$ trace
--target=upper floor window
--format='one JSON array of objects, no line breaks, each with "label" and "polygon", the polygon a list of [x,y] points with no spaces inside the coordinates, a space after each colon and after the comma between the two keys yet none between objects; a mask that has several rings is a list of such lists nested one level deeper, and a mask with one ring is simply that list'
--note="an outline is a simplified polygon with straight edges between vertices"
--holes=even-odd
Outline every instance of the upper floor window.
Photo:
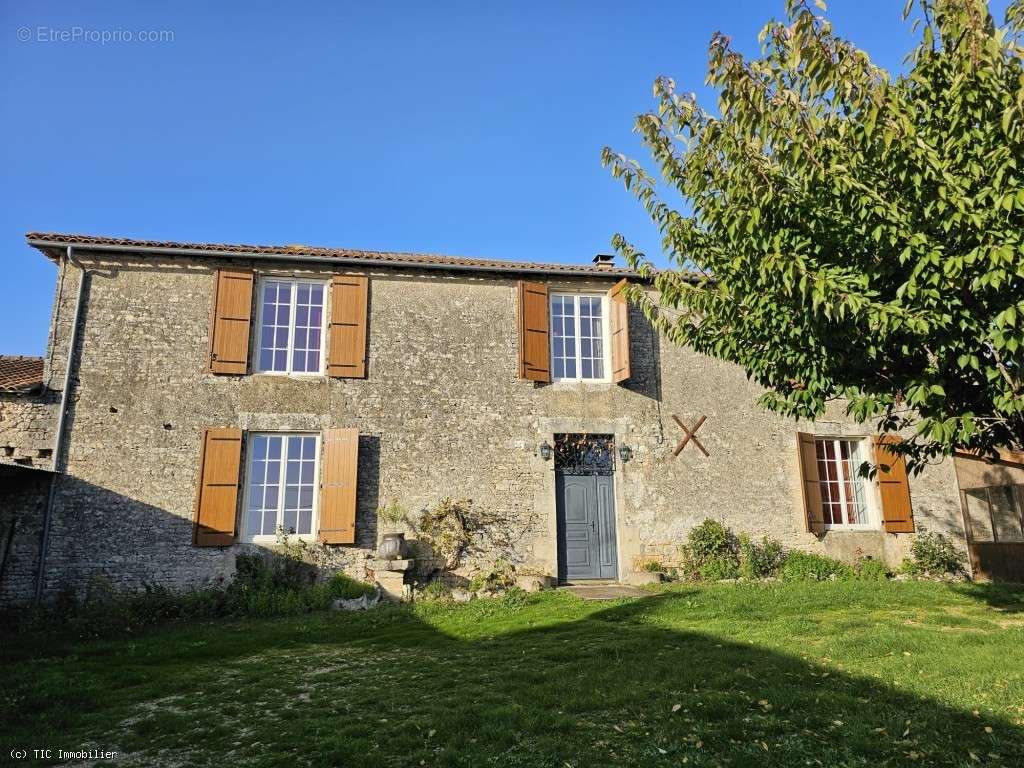
[{"label": "upper floor window", "polygon": [[864,440],[820,438],[815,439],[818,476],[821,493],[824,525],[828,528],[868,527],[869,523],[869,501],[870,481],[857,473],[861,463],[867,460],[862,451]]},{"label": "upper floor window", "polygon": [[604,295],[597,295],[552,293],[550,299],[551,355],[552,375],[555,380],[607,380],[608,364],[606,358],[607,345],[605,335],[604,310]]},{"label": "upper floor window", "polygon": [[315,434],[269,434],[252,434],[248,446],[248,458],[245,505],[245,538],[249,541],[269,541],[276,538],[279,531],[289,535],[312,536],[316,529],[315,516],[318,438]]},{"label": "upper floor window", "polygon": [[257,364],[256,371],[291,374],[319,374],[323,372],[323,340],[325,336],[325,304],[326,286],[323,282],[269,278],[261,282],[259,316]]}]

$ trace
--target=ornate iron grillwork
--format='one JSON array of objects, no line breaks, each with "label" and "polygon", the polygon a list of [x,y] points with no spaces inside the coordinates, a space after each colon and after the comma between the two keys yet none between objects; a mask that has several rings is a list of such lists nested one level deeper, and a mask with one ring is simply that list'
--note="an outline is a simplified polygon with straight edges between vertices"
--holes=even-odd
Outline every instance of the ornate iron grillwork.
[{"label": "ornate iron grillwork", "polygon": [[616,451],[614,435],[582,434],[555,434],[554,467],[556,471],[572,475],[610,474],[614,472]]}]

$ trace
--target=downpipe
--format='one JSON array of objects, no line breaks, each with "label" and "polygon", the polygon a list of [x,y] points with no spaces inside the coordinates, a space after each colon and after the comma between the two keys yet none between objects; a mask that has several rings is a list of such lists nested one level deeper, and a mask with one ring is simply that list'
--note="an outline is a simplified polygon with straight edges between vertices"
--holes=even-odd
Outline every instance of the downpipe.
[{"label": "downpipe", "polygon": [[[68,344],[63,383],[55,435],[52,448],[53,465],[51,479],[44,514],[37,576],[35,588],[34,602],[37,606],[41,602],[45,578],[45,570],[51,526],[52,513],[56,489],[61,473],[60,463],[65,431],[67,407],[82,307],[82,302],[88,274],[84,266],[80,266],[81,270],[70,336]],[[69,245],[66,252],[66,268],[73,265],[73,247]]]}]

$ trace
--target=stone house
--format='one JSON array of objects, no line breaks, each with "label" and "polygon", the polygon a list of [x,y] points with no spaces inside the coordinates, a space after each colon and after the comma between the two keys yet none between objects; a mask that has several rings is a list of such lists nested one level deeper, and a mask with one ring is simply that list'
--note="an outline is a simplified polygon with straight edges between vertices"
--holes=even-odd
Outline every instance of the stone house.
[{"label": "stone house", "polygon": [[88,589],[96,580],[125,590],[153,582],[180,589],[232,576],[237,552],[249,547],[274,548],[279,529],[318,546],[325,565],[367,579],[380,532],[377,509],[394,501],[414,515],[445,497],[468,500],[490,520],[461,567],[464,574],[503,558],[521,570],[564,580],[627,580],[650,560],[671,564],[691,527],[710,516],[754,537],[771,536],[789,546],[841,557],[870,556],[896,565],[918,531],[940,531],[965,548],[967,539],[956,470],[949,459],[910,479],[898,459],[873,482],[855,477],[860,460],[891,457],[865,430],[840,415],[803,427],[762,411],[755,402],[760,390],[736,367],[665,343],[621,294],[622,283],[639,277],[599,256],[589,265],[543,264],[293,246],[218,245],[31,233],[27,242],[59,267],[48,348],[22,392],[0,392],[0,547],[0,600],[10,603]]}]

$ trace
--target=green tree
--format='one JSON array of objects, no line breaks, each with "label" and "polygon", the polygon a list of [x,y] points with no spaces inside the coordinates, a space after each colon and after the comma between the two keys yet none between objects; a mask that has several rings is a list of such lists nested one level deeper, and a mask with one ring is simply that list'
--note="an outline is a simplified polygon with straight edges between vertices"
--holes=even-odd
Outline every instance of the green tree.
[{"label": "green tree", "polygon": [[[673,268],[659,271],[619,233],[612,243],[631,266],[653,279],[653,297],[634,287],[629,295],[671,341],[740,365],[766,390],[760,401],[769,410],[808,420],[821,416],[830,400],[846,400],[848,416],[887,431],[914,434],[900,448],[914,470],[936,456],[967,448],[991,454],[997,446],[1024,449],[1024,47],[1024,0],[1012,0],[1003,27],[996,27],[985,0],[909,0],[904,12],[920,33],[919,46],[907,57],[907,72],[894,76],[872,63],[867,54],[834,34],[820,2],[788,0],[786,22],[769,22],[761,32],[761,58],[743,58],[722,33],[711,37],[707,83],[719,93],[714,113],[662,76],[653,85],[658,110],[638,116],[634,127],[660,170],[663,184],[636,162],[605,148],[602,160],[643,205],[660,231]],[[683,196],[678,210],[663,200],[662,188]]]}]

